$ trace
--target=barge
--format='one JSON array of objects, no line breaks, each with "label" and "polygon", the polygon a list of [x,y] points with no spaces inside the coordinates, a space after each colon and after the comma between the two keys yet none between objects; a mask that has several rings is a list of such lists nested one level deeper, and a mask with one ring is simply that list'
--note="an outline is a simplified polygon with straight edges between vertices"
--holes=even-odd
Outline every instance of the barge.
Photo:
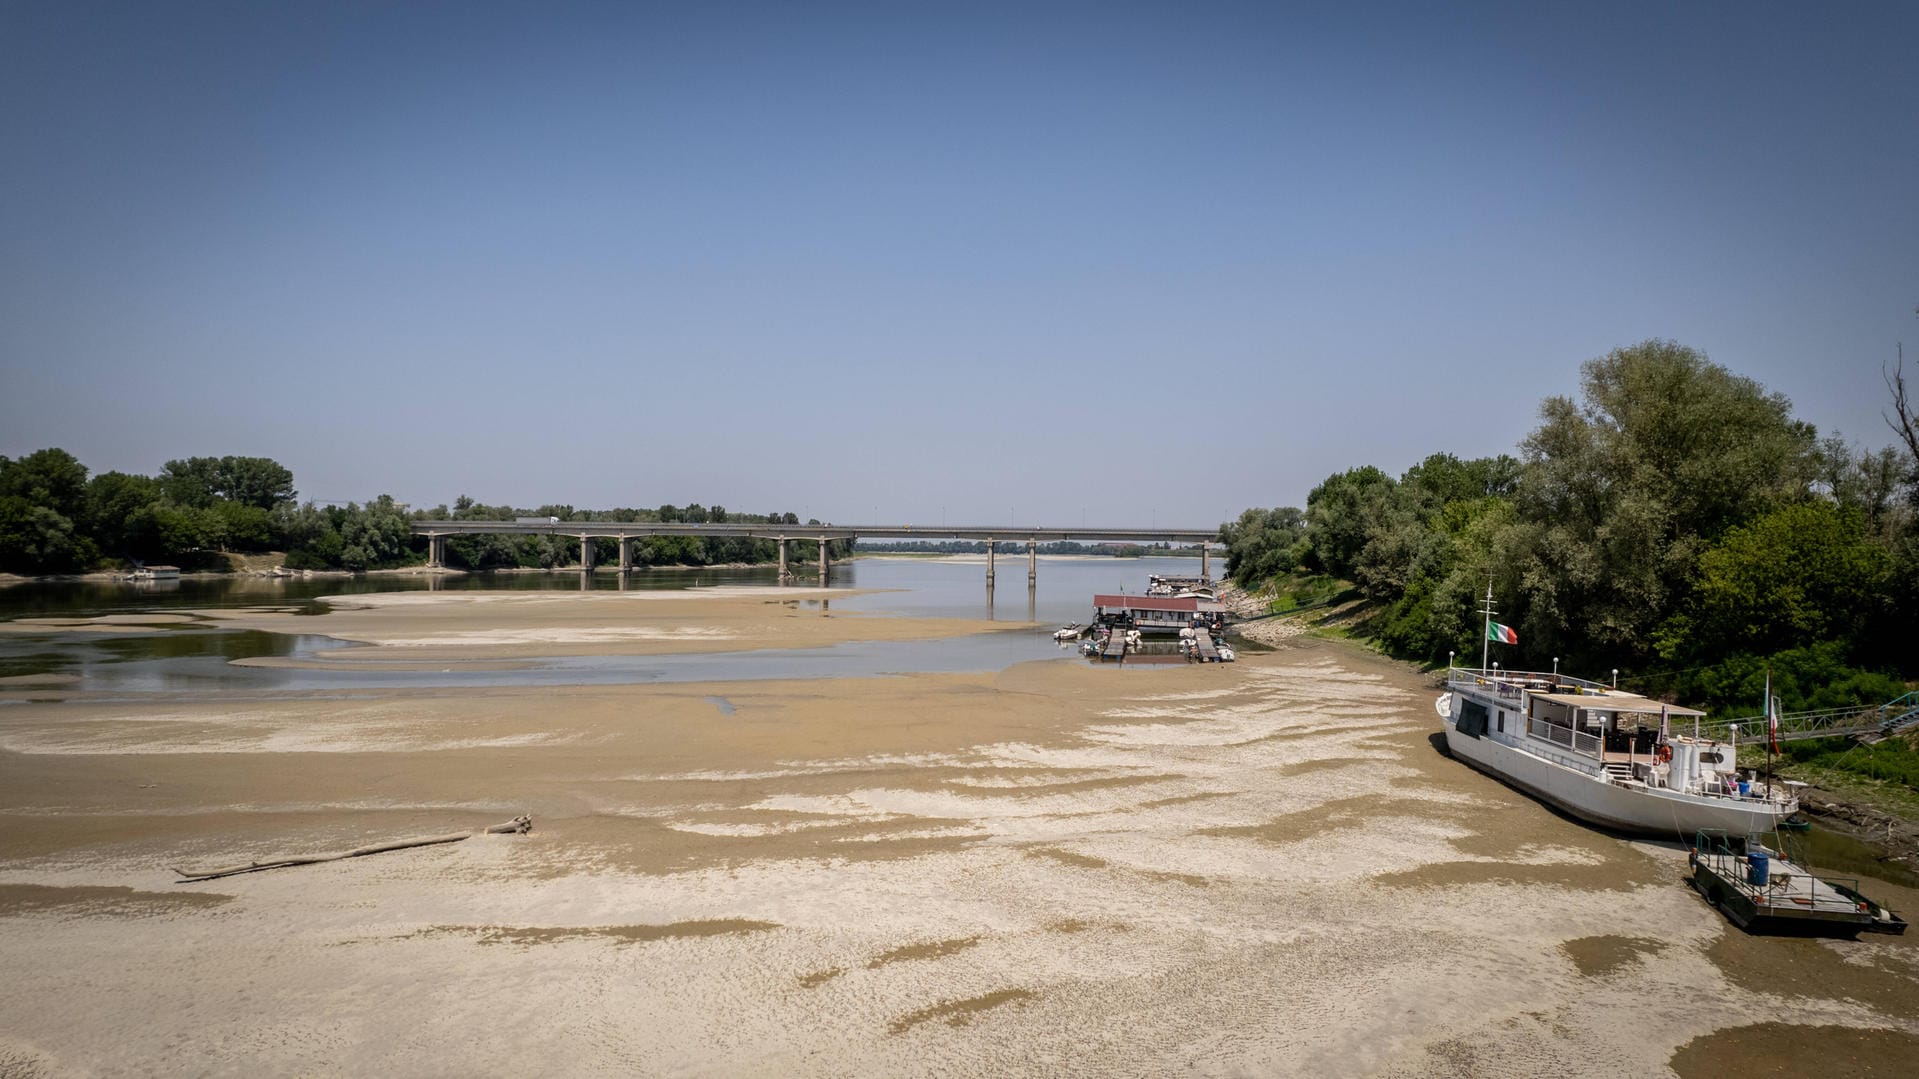
[{"label": "barge", "polygon": [[1863,931],[1902,934],[1907,926],[1903,918],[1862,895],[1855,878],[1823,879],[1804,866],[1801,858],[1782,853],[1783,843],[1768,848],[1754,837],[1741,838],[1716,830],[1701,830],[1695,837],[1689,861],[1691,886],[1735,925],[1747,932],[1852,939]]}]

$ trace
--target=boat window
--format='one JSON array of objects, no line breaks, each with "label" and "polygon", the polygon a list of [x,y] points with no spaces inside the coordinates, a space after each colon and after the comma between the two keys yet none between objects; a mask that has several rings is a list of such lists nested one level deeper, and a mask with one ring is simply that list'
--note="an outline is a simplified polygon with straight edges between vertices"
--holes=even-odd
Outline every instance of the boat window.
[{"label": "boat window", "polygon": [[1478,738],[1486,732],[1489,717],[1486,705],[1468,700],[1463,706],[1455,728],[1458,733],[1471,737]]},{"label": "boat window", "polygon": [[1699,756],[1699,760],[1701,764],[1712,765],[1722,764],[1723,758],[1718,752],[1702,752]]},{"label": "boat window", "polygon": [[1496,721],[1497,725],[1496,729],[1500,733],[1504,733],[1504,718],[1505,714],[1503,710],[1499,710]]}]

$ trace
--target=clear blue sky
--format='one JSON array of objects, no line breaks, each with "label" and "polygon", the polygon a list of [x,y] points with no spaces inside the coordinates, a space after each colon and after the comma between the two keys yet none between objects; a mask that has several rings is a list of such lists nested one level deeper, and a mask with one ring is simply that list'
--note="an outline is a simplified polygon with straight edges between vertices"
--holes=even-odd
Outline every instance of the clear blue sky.
[{"label": "clear blue sky", "polygon": [[1791,397],[1803,418],[1872,446],[1889,443],[1881,370],[1902,338],[1919,353],[1919,4],[1552,5],[1006,4],[102,4],[0,0],[0,454],[62,445],[96,470],[153,471],[170,456],[270,455],[294,469],[303,497],[612,505],[700,502],[833,519],[1211,523],[1248,505],[1298,504],[1328,472],[1367,462],[1395,472],[1438,449],[1469,456],[1514,450],[1547,393],[1576,393],[1579,362],[1646,337],[1673,337]]}]

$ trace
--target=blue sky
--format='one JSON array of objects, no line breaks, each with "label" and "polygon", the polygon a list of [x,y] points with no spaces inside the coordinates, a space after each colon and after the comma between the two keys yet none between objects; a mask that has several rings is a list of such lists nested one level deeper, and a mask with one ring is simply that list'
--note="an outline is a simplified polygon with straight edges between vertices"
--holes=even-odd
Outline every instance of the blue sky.
[{"label": "blue sky", "polygon": [[1547,393],[1576,393],[1579,362],[1651,336],[1677,339],[1791,397],[1801,417],[1871,446],[1889,443],[1881,370],[1902,338],[1919,354],[1919,5],[1540,5],[860,5],[114,4],[0,2],[0,454],[59,444],[94,468],[149,472],[176,455],[244,453],[282,460],[306,497],[629,505],[698,502],[835,519],[1209,524],[1248,505],[1298,504],[1328,472],[1367,462],[1396,472],[1434,450],[1469,456],[1514,450]]}]

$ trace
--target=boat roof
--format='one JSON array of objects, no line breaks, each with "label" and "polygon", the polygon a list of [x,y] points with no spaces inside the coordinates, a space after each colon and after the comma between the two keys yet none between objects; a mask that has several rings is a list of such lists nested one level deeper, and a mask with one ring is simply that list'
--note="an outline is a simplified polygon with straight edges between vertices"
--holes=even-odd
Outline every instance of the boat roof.
[{"label": "boat roof", "polygon": [[1223,606],[1215,602],[1194,597],[1181,597],[1096,594],[1094,598],[1095,607],[1111,609],[1158,610],[1180,612],[1211,612],[1224,610]]},{"label": "boat roof", "polygon": [[1616,690],[1610,690],[1603,693],[1582,693],[1572,692],[1534,693],[1532,697],[1545,699],[1575,707],[1615,712],[1654,713],[1664,712],[1671,716],[1702,716],[1707,713]]}]

